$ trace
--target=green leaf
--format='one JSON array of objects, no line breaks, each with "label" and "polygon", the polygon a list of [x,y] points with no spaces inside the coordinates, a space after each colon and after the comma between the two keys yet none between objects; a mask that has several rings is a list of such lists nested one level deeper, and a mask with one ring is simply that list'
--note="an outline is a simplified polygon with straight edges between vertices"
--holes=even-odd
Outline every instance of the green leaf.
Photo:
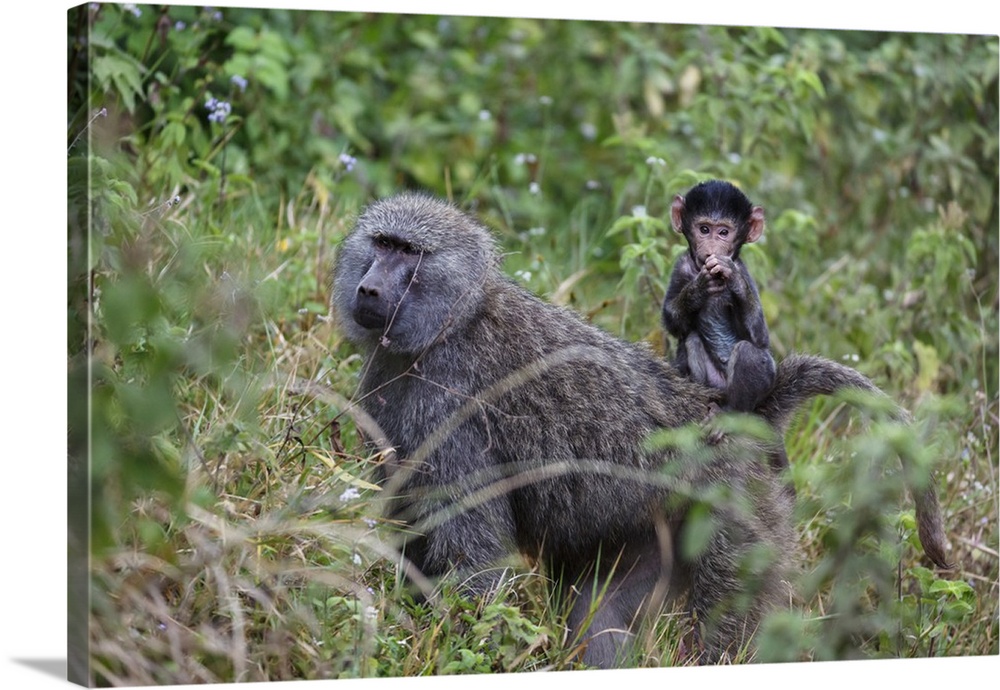
[{"label": "green leaf", "polygon": [[168,122],[164,127],[161,136],[164,144],[179,147],[183,145],[186,137],[186,128],[181,122]]},{"label": "green leaf", "polygon": [[235,49],[246,52],[255,52],[258,44],[258,40],[256,32],[250,28],[245,26],[237,26],[228,34],[225,40],[226,44],[234,47]]},{"label": "green leaf", "polygon": [[142,84],[142,75],[145,71],[144,67],[134,59],[121,54],[116,53],[95,57],[93,64],[93,75],[104,90],[108,90],[113,86],[121,98],[127,110],[131,112],[135,110],[136,100],[143,95]]},{"label": "green leaf", "polygon": [[703,503],[696,505],[688,512],[683,529],[683,535],[680,542],[683,558],[691,560],[697,559],[706,549],[719,530],[719,526],[717,520],[711,512],[709,506]]},{"label": "green leaf", "polygon": [[821,98],[825,98],[826,92],[822,82],[818,74],[810,70],[803,70],[796,71],[796,83],[805,85]]}]

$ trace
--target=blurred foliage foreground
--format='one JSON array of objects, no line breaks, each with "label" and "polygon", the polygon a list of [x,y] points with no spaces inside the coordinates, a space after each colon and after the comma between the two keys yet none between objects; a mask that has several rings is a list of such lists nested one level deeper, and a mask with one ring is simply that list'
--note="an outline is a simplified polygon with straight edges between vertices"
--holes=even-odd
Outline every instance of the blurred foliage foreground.
[{"label": "blurred foliage foreground", "polygon": [[[396,572],[393,527],[381,523],[369,457],[349,413],[360,359],[326,321],[326,277],[333,253],[357,210],[371,198],[414,186],[454,199],[495,228],[511,276],[623,337],[662,345],[658,307],[679,242],[666,223],[670,197],[709,175],[737,181],[769,213],[766,239],[743,253],[761,288],[776,355],[810,351],[855,365],[916,414],[912,436],[884,433],[876,421],[837,400],[818,400],[803,412],[786,439],[799,498],[796,516],[803,562],[795,601],[758,631],[757,661],[997,654],[998,50],[994,37],[351,14],[90,3],[68,13],[68,86],[71,677],[99,686],[572,668],[574,648],[540,573],[520,564],[508,590],[490,601],[465,602],[449,591],[419,604]],[[900,450],[934,461],[955,570],[924,569],[897,476]],[[685,617],[679,613],[658,620],[639,641],[636,665],[690,664],[684,651]]]}]

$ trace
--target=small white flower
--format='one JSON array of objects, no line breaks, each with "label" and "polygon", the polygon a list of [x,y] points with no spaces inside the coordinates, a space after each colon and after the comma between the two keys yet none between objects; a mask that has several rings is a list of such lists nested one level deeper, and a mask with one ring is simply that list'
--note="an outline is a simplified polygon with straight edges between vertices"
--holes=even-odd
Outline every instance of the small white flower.
[{"label": "small white flower", "polygon": [[212,111],[208,117],[209,121],[221,123],[225,121],[232,109],[230,103],[211,97],[205,103],[205,108]]},{"label": "small white flower", "polygon": [[529,185],[529,192],[533,195],[538,195],[540,192],[540,187],[537,182],[532,181]]},{"label": "small white flower", "polygon": [[491,115],[489,111],[485,109],[480,110],[478,116],[480,121],[488,121],[491,119]]},{"label": "small white flower", "polygon": [[633,207],[631,212],[633,217],[640,218],[647,218],[647,208],[643,205],[638,205]]},{"label": "small white flower", "polygon": [[341,153],[338,158],[348,172],[352,171],[357,162],[356,158],[346,153]]},{"label": "small white flower", "polygon": [[361,554],[355,553],[352,558],[352,561],[354,565],[358,566],[362,565],[362,559],[360,555]]},{"label": "small white flower", "polygon": [[339,497],[340,502],[345,503],[360,497],[360,494],[357,488],[352,486],[347,488]]}]

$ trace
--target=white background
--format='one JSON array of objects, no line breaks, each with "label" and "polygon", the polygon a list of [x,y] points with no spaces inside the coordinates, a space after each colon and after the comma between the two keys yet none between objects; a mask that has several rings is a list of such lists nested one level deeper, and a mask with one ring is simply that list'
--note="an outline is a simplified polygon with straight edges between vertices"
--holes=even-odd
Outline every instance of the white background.
[{"label": "white background", "polygon": [[[0,200],[0,255],[5,261],[2,291],[2,344],[3,438],[0,552],[2,650],[0,654],[0,679],[5,689],[64,687],[66,651],[66,427],[65,194],[66,172],[66,25],[68,9],[77,3],[23,1],[5,5],[0,16],[1,171]],[[686,4],[633,0],[559,2],[552,0],[421,1],[408,3],[385,0],[269,0],[222,1],[213,5],[499,16],[530,16],[585,19],[998,34],[996,2],[965,0],[907,5],[896,12],[875,1],[841,0],[802,10],[803,3],[715,1]],[[469,683],[496,688],[512,683],[547,689],[597,681],[662,686],[670,684],[808,686],[810,690],[859,683],[863,686],[957,687],[1000,676],[1000,657],[962,659],[754,666],[729,668],[679,669],[439,678],[375,681],[251,684],[254,688],[352,688],[356,687],[467,688]]]}]

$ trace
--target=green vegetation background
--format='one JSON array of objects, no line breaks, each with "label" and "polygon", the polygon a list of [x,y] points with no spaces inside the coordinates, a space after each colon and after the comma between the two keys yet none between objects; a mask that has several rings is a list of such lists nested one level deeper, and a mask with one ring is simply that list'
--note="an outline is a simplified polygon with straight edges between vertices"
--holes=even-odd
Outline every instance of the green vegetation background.
[{"label": "green vegetation background", "polygon": [[[671,196],[710,176],[733,180],[768,211],[766,238],[744,252],[762,293],[775,353],[813,352],[856,366],[917,415],[916,425],[901,435],[839,400],[816,400],[788,433],[804,567],[794,605],[758,633],[759,661],[997,654],[998,114],[997,37],[915,34],[90,4],[68,14],[69,329],[71,526],[71,677],[103,685],[570,669],[574,647],[545,593],[544,574],[522,565],[509,591],[489,602],[464,602],[447,590],[431,603],[415,603],[394,569],[392,527],[380,523],[369,458],[347,411],[359,358],[327,321],[327,275],[337,247],[359,209],[373,198],[414,187],[449,198],[489,223],[506,253],[505,271],[547,299],[572,306],[615,334],[664,348],[658,309],[673,260],[683,247],[666,222]],[[934,464],[956,568],[948,572],[925,569],[897,475],[899,451]],[[667,616],[644,635],[636,664],[689,664],[683,645],[684,617]]]}]

